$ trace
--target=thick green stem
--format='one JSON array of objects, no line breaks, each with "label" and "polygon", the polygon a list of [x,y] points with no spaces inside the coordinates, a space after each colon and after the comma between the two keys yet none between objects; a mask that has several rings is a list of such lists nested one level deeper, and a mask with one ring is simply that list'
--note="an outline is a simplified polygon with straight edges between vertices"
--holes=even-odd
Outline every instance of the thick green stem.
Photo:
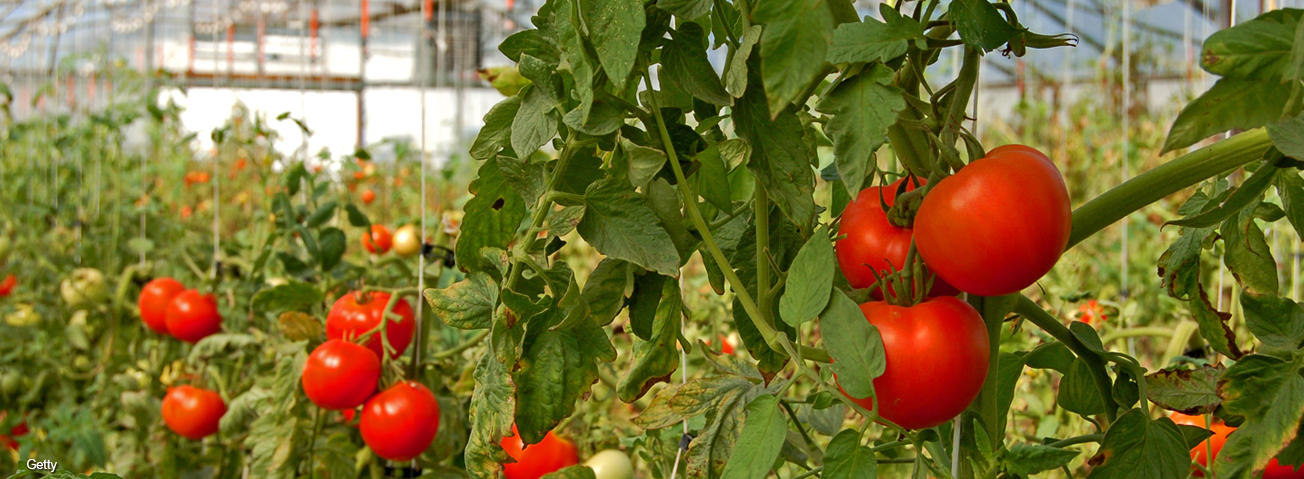
[{"label": "thick green stem", "polygon": [[[761,333],[768,346],[777,351],[782,350],[779,333],[765,321],[757,305],[719,247],[697,205],[696,198],[680,166],[673,144],[657,101],[655,92],[649,95],[657,127],[678,185],[685,209],[694,226],[702,236],[704,244],[723,274],[746,313]],[[831,359],[825,350],[801,346],[802,357],[819,362],[830,363]]]},{"label": "thick green stem", "polygon": [[[1075,354],[1085,362],[1092,376],[1093,382],[1107,405],[1106,410],[1106,416],[1111,424],[1116,419],[1116,407],[1112,407],[1114,403],[1112,399],[1112,386],[1105,368],[1105,360],[1086,346],[1074,336],[1068,328],[1030,299],[1025,296],[1019,296],[1013,311],[1042,329],[1056,339],[1063,343]],[[1108,426],[1102,424],[1102,429]]]},{"label": "thick green stem", "polygon": [[[574,134],[572,133],[556,166],[551,173],[545,194],[541,196],[532,215],[530,230],[536,230],[542,226],[551,210],[551,206],[555,197],[549,194],[555,190],[557,180],[566,169],[570,159],[575,149],[582,145],[574,140]],[[512,266],[510,274],[505,289],[512,289],[523,273],[523,266],[520,261],[515,261]],[[527,254],[531,251],[539,238],[537,234],[530,234],[522,243],[522,253]]]},{"label": "thick green stem", "polygon": [[1189,153],[1139,175],[1086,203],[1073,212],[1071,233],[1066,249],[1070,248],[1104,228],[1145,206],[1216,175],[1229,171],[1261,157],[1272,144],[1265,129],[1257,128]]},{"label": "thick green stem", "polygon": [[771,302],[770,262],[769,257],[769,217],[770,205],[765,187],[756,187],[754,194],[755,198],[756,248],[758,308],[763,320],[768,324],[773,324],[769,314],[772,310],[770,306]]}]

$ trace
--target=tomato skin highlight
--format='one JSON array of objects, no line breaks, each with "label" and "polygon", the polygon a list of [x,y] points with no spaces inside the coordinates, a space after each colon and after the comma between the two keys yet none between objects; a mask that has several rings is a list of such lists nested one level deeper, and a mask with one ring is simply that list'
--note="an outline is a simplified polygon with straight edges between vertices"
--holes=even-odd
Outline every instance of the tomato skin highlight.
[{"label": "tomato skin highlight", "polygon": [[389,251],[392,245],[392,237],[388,228],[383,225],[372,225],[370,234],[363,234],[362,244],[367,251],[374,254],[383,254]]},{"label": "tomato skin highlight", "polygon": [[[980,314],[969,304],[954,297],[940,296],[910,307],[895,306],[885,302],[869,302],[860,306],[868,321],[879,329],[887,363],[884,374],[873,381],[878,400],[879,415],[907,429],[921,429],[937,426],[957,416],[976,398],[986,378],[991,351],[986,326]],[[873,408],[872,398],[851,398],[866,409]]]},{"label": "tomato skin highlight", "polygon": [[547,474],[579,463],[577,448],[571,441],[558,437],[551,431],[546,434],[544,439],[537,444],[525,446],[515,425],[512,428],[513,436],[503,438],[500,446],[517,462],[503,464],[505,479],[538,479]]},{"label": "tomato skin highlight", "polygon": [[169,304],[165,315],[167,331],[178,339],[193,344],[208,336],[220,332],[222,319],[218,311],[216,297],[211,294],[203,294],[196,290],[185,290],[175,296]]},{"label": "tomato skin highlight", "polygon": [[364,441],[379,457],[394,461],[407,461],[416,458],[430,446],[438,431],[440,420],[440,407],[435,397],[425,386],[413,381],[403,381],[372,397],[362,409],[359,428]]},{"label": "tomato skin highlight", "polygon": [[[875,271],[882,277],[904,268],[913,235],[913,229],[900,227],[891,223],[882,207],[882,202],[893,207],[898,188],[903,180],[899,180],[885,187],[871,187],[863,189],[844,211],[839,224],[838,235],[844,237],[835,243],[835,250],[841,271],[853,288],[868,288],[876,282]],[[941,279],[936,279],[928,296],[954,296],[959,292]],[[882,293],[877,288],[871,293],[875,299],[882,299]],[[907,191],[915,189],[913,183],[907,183]]]},{"label": "tomato skin highlight", "polygon": [[162,334],[169,334],[166,322],[166,315],[168,307],[174,298],[186,289],[179,281],[169,277],[162,277],[152,280],[143,287],[138,298],[138,306],[141,318],[144,324],[153,331]]},{"label": "tomato skin highlight", "polygon": [[161,413],[165,423],[174,433],[193,440],[198,440],[218,432],[220,420],[227,410],[226,404],[216,392],[186,385],[170,388],[162,403]]},{"label": "tomato skin highlight", "polygon": [[306,395],[315,404],[327,410],[351,410],[366,402],[375,391],[381,375],[381,362],[376,354],[368,348],[350,342],[332,338],[314,349],[308,357],[304,367],[301,381]]},{"label": "tomato skin highlight", "polygon": [[[354,340],[380,324],[385,306],[390,298],[390,293],[375,291],[368,293],[365,298],[359,301],[360,292],[352,291],[338,298],[331,309],[326,320],[326,333],[328,339],[337,339]],[[390,345],[395,351],[389,358],[397,357],[403,354],[410,343],[415,331],[415,313],[406,300],[399,298],[391,312],[401,317],[402,321],[388,320],[386,327],[386,337]],[[373,334],[364,345],[373,351],[379,359],[383,355],[383,343],[379,334]]]},{"label": "tomato skin highlight", "polygon": [[936,275],[962,291],[983,296],[998,296],[1017,292],[1033,284],[1054,267],[1066,247],[1071,227],[1071,207],[1066,186],[1057,168],[1046,156],[1027,147],[1006,145],[969,164],[955,174],[938,182],[922,201],[915,220],[915,244],[923,260]]},{"label": "tomato skin highlight", "polygon": [[0,281],[0,299],[9,296],[15,288],[17,282],[16,277],[12,274],[10,274],[5,277],[3,281]]}]

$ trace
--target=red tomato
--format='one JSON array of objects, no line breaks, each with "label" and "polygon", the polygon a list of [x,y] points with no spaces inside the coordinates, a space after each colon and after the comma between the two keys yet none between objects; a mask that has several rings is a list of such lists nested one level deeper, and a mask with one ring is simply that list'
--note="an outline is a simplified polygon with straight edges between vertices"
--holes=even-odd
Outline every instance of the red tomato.
[{"label": "red tomato", "polygon": [[186,385],[169,389],[162,403],[162,417],[169,428],[181,436],[194,440],[199,440],[218,431],[220,420],[227,410],[226,404],[216,392]]},{"label": "red tomato", "polygon": [[[986,326],[980,314],[969,304],[954,297],[941,296],[910,307],[895,306],[885,302],[862,303],[861,309],[869,322],[877,327],[881,335],[886,357],[886,367],[883,375],[873,380],[881,416],[907,429],[919,429],[937,426],[960,414],[977,396],[986,378],[991,351]],[[853,399],[867,409],[873,406],[872,399]]]},{"label": "red tomato", "polygon": [[[20,449],[20,444],[14,439],[28,434],[29,430],[27,423],[24,421],[10,428],[9,435],[0,434],[0,445],[12,450],[16,451]],[[7,413],[6,411],[0,411],[0,420],[3,420]]]},{"label": "red tomato", "polygon": [[361,195],[361,199],[364,204],[371,204],[375,200],[376,196],[375,191],[368,189],[363,191]]},{"label": "red tomato", "polygon": [[168,307],[174,298],[186,289],[179,281],[169,277],[163,277],[152,280],[143,287],[138,299],[138,306],[142,320],[149,329],[162,334],[168,334],[166,322],[166,315]]},{"label": "red tomato", "polygon": [[392,237],[388,228],[382,225],[371,225],[371,235],[364,234],[362,242],[365,249],[370,252],[376,254],[383,254],[389,251],[392,245]]},{"label": "red tomato", "polygon": [[357,409],[347,409],[340,411],[345,423],[352,423],[355,418],[357,414]]},{"label": "red tomato", "polygon": [[[387,292],[371,292],[359,302],[359,292],[349,292],[336,301],[328,314],[326,329],[328,339],[339,339],[352,340],[357,338],[380,325],[384,309],[391,295]],[[412,309],[405,300],[399,299],[391,312],[401,317],[401,321],[388,320],[386,327],[386,339],[395,352],[389,357],[401,356],[411,342],[415,329],[415,316]],[[383,344],[379,334],[373,334],[365,346],[372,350],[379,359],[383,353]]]},{"label": "red tomato", "polygon": [[165,315],[166,330],[178,339],[193,344],[208,336],[220,332],[222,319],[218,312],[216,297],[211,294],[203,294],[196,290],[185,290],[174,297],[168,306]]},{"label": "red tomato", "polygon": [[183,219],[187,219],[193,214],[193,210],[190,206],[186,205],[181,207],[179,211],[179,216]]},{"label": "red tomato", "polygon": [[[848,204],[841,217],[838,234],[844,237],[836,242],[835,247],[840,268],[853,288],[868,288],[876,282],[874,271],[880,276],[885,276],[904,267],[912,238],[912,229],[899,227],[889,221],[881,202],[891,206],[895,204],[895,196],[902,179],[886,187],[872,187],[862,190],[854,201]],[[959,293],[953,287],[940,280],[936,280],[929,296],[955,295]],[[871,293],[881,300],[881,294],[877,289]],[[915,185],[908,183],[907,190],[913,190]]]},{"label": "red tomato", "polygon": [[303,369],[302,382],[305,393],[312,402],[326,410],[351,410],[363,404],[374,393],[381,374],[381,363],[378,356],[368,348],[344,340],[332,339],[319,346],[309,355]]},{"label": "red tomato", "polygon": [[359,428],[364,441],[379,457],[394,461],[408,461],[418,456],[430,446],[438,430],[440,419],[440,407],[434,395],[425,386],[413,381],[404,381],[389,388],[370,399],[362,410]]},{"label": "red tomato", "polygon": [[10,295],[14,289],[16,285],[16,277],[12,274],[10,274],[5,277],[3,281],[0,281],[0,298],[6,297]]},{"label": "red tomato", "polygon": [[717,336],[721,343],[721,353],[727,355],[731,355],[735,352],[735,347],[728,337],[722,334]]},{"label": "red tomato", "polygon": [[1027,147],[1010,146],[994,150],[986,157],[972,162],[954,175],[940,181],[925,197],[917,213],[915,223],[915,242],[920,255],[938,277],[963,291],[984,296],[997,296],[1017,292],[1037,281],[1054,266],[1066,247],[1071,225],[1071,210],[1067,190],[1059,171],[1047,157]]},{"label": "red tomato", "polygon": [[[1205,454],[1211,451],[1215,462],[1229,435],[1237,428],[1230,427],[1215,418],[1210,429],[1214,433],[1210,438],[1191,449],[1191,456],[1192,460],[1202,466],[1208,467],[1208,463]],[[1297,469],[1287,466],[1281,465],[1275,457],[1267,465],[1262,476],[1263,479],[1304,479],[1304,467]],[[1169,417],[1176,423],[1205,428],[1205,420],[1203,416],[1193,416],[1175,412]],[[1193,466],[1194,470],[1192,474],[1195,477],[1204,477],[1204,473]]]},{"label": "red tomato", "polygon": [[576,446],[568,440],[557,437],[552,431],[548,432],[543,440],[536,444],[526,447],[522,441],[515,425],[512,425],[513,436],[503,438],[500,445],[517,462],[504,464],[504,472],[507,479],[538,479],[547,474],[579,463],[578,455]]},{"label": "red tomato", "polygon": [[1102,323],[1108,320],[1103,308],[1096,299],[1090,299],[1078,307],[1079,315],[1078,320],[1090,325],[1097,323]]}]

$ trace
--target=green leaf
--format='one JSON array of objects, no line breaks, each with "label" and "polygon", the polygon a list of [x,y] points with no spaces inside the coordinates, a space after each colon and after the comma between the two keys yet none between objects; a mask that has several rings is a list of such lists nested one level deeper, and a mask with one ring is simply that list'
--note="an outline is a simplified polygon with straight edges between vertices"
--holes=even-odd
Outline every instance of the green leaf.
[{"label": "green leaf", "polygon": [[588,210],[576,228],[582,237],[599,252],[612,258],[621,259],[668,276],[676,275],[680,261],[674,245],[664,227],[660,225],[654,213],[626,181],[608,177],[591,184],[585,193],[585,200]]},{"label": "green leaf", "polygon": [[[511,140],[513,122],[519,111],[522,103],[521,96],[512,96],[494,105],[486,114],[484,118],[484,125],[477,135],[470,148],[469,153],[471,157],[481,161],[491,159],[501,152],[508,156],[516,156],[510,149],[512,145]],[[533,31],[535,30],[526,30],[517,34]]]},{"label": "green leaf", "polygon": [[626,157],[628,168],[628,174],[631,185],[637,188],[644,188],[649,181],[659,173],[665,165],[667,160],[666,154],[661,150],[637,145],[625,138],[621,138],[620,143]]},{"label": "green leaf", "polygon": [[1243,210],[1249,205],[1258,203],[1263,194],[1276,176],[1277,168],[1275,164],[1264,163],[1246,180],[1226,197],[1225,201],[1211,208],[1207,204],[1201,213],[1178,220],[1167,222],[1167,224],[1193,228],[1204,228],[1216,226],[1224,220]]},{"label": "green leaf", "polygon": [[437,316],[450,326],[461,329],[487,329],[491,327],[493,312],[498,300],[499,289],[490,276],[482,272],[473,272],[464,280],[442,289],[429,288],[424,293],[426,299]]},{"label": "green leaf", "polygon": [[497,161],[492,159],[480,166],[477,178],[467,188],[473,196],[465,205],[461,234],[455,248],[456,262],[462,270],[470,272],[479,271],[494,272],[497,268],[480,254],[481,248],[492,247],[507,250],[526,214],[522,198],[516,191],[508,187],[500,172]]},{"label": "green leaf", "polygon": [[499,51],[514,62],[520,62],[521,53],[525,53],[550,63],[555,64],[559,62],[560,50],[555,38],[539,29],[531,29],[516,32],[504,39],[498,46]]},{"label": "green leaf", "polygon": [[1246,355],[1229,368],[1219,381],[1218,388],[1226,413],[1243,416],[1247,419],[1228,439],[1215,462],[1216,477],[1228,479],[1250,478],[1253,470],[1261,470],[1274,456],[1297,436],[1301,419],[1304,414],[1304,355],[1294,350],[1289,357],[1284,358],[1259,354]]},{"label": "green leaf", "polygon": [[741,38],[739,47],[731,52],[731,56],[724,70],[723,83],[727,92],[734,98],[741,97],[747,89],[749,73],[748,61],[755,46],[760,41],[762,34],[762,27],[758,25],[753,25],[744,32]]},{"label": "green leaf", "polygon": [[1304,21],[1299,21],[1295,31],[1293,46],[1283,80],[1299,80],[1304,79]]},{"label": "green leaf", "polygon": [[1076,357],[1064,343],[1056,341],[1039,346],[1025,355],[1023,361],[1029,368],[1040,369],[1050,369],[1067,375],[1071,370]]},{"label": "green leaf", "polygon": [[311,315],[305,313],[294,311],[288,311],[278,316],[278,324],[283,335],[288,339],[292,341],[311,340],[320,340],[324,334],[324,327],[321,321]]},{"label": "green leaf", "polygon": [[749,152],[749,147],[743,140],[731,139],[712,145],[698,154],[697,159],[701,166],[689,179],[692,183],[693,190],[712,205],[723,211],[729,211],[733,206],[728,180],[728,165],[723,155],[737,154],[744,158]]},{"label": "green leaf", "polygon": [[1221,365],[1215,366],[1205,365],[1195,369],[1163,370],[1146,375],[1147,393],[1148,400],[1164,408],[1190,415],[1198,415],[1210,413],[1222,402],[1217,393],[1217,381],[1225,370]]},{"label": "green leaf", "polygon": [[646,408],[632,422],[636,425],[648,430],[665,428],[706,413],[737,401],[738,399],[759,388],[744,376],[724,375],[692,379],[681,385],[669,385],[658,392]]},{"label": "green leaf", "polygon": [[1059,468],[1065,466],[1079,455],[1078,451],[1037,444],[1017,444],[1009,448],[1001,461],[1006,472],[1026,477],[1046,471]]},{"label": "green leaf", "polygon": [[755,175],[758,185],[765,188],[771,199],[787,218],[804,230],[808,229],[814,218],[815,208],[813,197],[815,177],[812,165],[817,158],[815,149],[803,140],[804,128],[796,115],[782,115],[771,121],[771,111],[765,102],[765,92],[754,71],[746,92],[735,104],[733,118],[738,136],[746,141],[751,148],[752,153],[748,162],[748,169]]},{"label": "green leaf", "polygon": [[1061,380],[1057,400],[1058,405],[1067,410],[1083,416],[1088,416],[1106,413],[1106,404],[1095,386],[1088,365],[1080,358],[1075,360],[1071,369]]},{"label": "green leaf", "polygon": [[556,105],[543,88],[539,85],[533,84],[523,89],[521,94],[523,98],[520,106],[511,124],[510,141],[511,147],[519,156],[528,157],[553,138],[557,133],[557,127],[553,111]]},{"label": "green leaf", "polygon": [[1132,409],[1122,415],[1109,427],[1099,451],[1089,462],[1097,466],[1091,470],[1088,479],[1129,479],[1142,477],[1156,479],[1184,479],[1189,472],[1190,458],[1183,434],[1169,418],[1152,420],[1146,412],[1140,409]]},{"label": "green leaf", "polygon": [[349,203],[345,208],[350,225],[369,230],[371,224],[368,217],[364,213],[359,210],[355,204]]},{"label": "green leaf", "polygon": [[537,443],[562,420],[574,413],[576,401],[588,394],[592,385],[598,380],[598,361],[609,362],[616,360],[616,352],[604,330],[593,323],[583,322],[570,329],[551,329],[564,318],[560,311],[550,306],[549,310],[530,319],[526,325],[526,334],[521,356],[512,374],[517,390],[515,421],[523,441],[527,444]]},{"label": "green leaf", "polygon": [[511,413],[515,408],[514,392],[515,386],[503,365],[498,362],[494,354],[483,354],[474,372],[474,388],[470,403],[470,417],[472,425],[465,452],[466,471],[474,478],[498,478],[502,469],[502,463],[511,458],[500,446],[501,437],[511,432],[514,417]]},{"label": "green leaf", "polygon": [[850,428],[838,433],[830,442],[824,453],[824,469],[821,478],[826,479],[875,479],[877,475],[877,463],[875,455],[871,448],[860,445],[860,434]]},{"label": "green leaf", "polygon": [[307,218],[305,223],[308,227],[315,228],[324,224],[332,218],[333,218],[338,205],[335,201],[328,201],[320,206]]},{"label": "green leaf", "polygon": [[624,90],[626,81],[635,63],[641,36],[646,20],[641,0],[585,0],[582,4],[582,12],[589,31],[589,39],[595,50],[603,69],[617,90]]},{"label": "green leaf", "polygon": [[1279,288],[1276,264],[1262,230],[1255,221],[1254,212],[1257,205],[1257,201],[1241,211],[1239,215],[1229,218],[1220,229],[1226,249],[1224,260],[1228,270],[1248,293],[1276,294]]},{"label": "green leaf", "polygon": [[769,471],[779,454],[787,434],[787,419],[779,405],[779,399],[768,394],[756,397],[746,405],[746,418],[740,435],[724,470],[720,477],[724,479],[762,479],[767,476]]},{"label": "green leaf", "polygon": [[347,238],[344,232],[338,228],[333,227],[329,227],[322,230],[318,237],[319,245],[319,263],[323,271],[331,271],[340,261],[347,248]]},{"label": "green leaf", "polygon": [[1291,168],[1278,169],[1278,177],[1275,184],[1287,219],[1297,233],[1304,231],[1304,179],[1300,175],[1299,170]]},{"label": "green leaf", "polygon": [[[1304,115],[1299,116],[1267,125],[1267,131],[1272,142],[1283,155],[1299,160],[1304,161]],[[1304,33],[1304,26],[1300,29]]]},{"label": "green leaf", "polygon": [[651,272],[648,272],[637,276],[634,282],[632,293],[628,302],[629,310],[629,329],[636,337],[646,340],[652,339],[653,329],[661,299],[665,295],[667,276]]},{"label": "green leaf", "polygon": [[832,244],[825,229],[819,228],[798,252],[788,273],[786,292],[780,299],[780,316],[785,322],[794,327],[813,319],[828,305],[836,264],[836,260]]},{"label": "green leaf", "polygon": [[619,382],[617,390],[621,401],[632,403],[642,397],[654,385],[659,382],[666,382],[679,366],[680,356],[676,346],[680,331],[683,314],[683,306],[678,281],[663,281],[660,301],[657,305],[648,340],[635,337],[633,347],[633,362],[628,372]]},{"label": "green leaf", "polygon": [[950,5],[948,13],[950,20],[954,22],[961,38],[966,45],[979,49],[985,53],[995,50],[1008,42],[1021,32],[1010,24],[988,0],[953,0]]},{"label": "green leaf", "polygon": [[692,20],[707,15],[711,10],[713,4],[712,0],[657,0],[656,7],[667,11],[684,20]]},{"label": "green leaf", "polygon": [[[583,36],[583,28],[581,19],[574,15],[579,9],[573,2],[582,0],[559,0],[553,3],[556,11],[553,23],[563,51],[559,69],[570,72],[573,80],[574,92],[580,101],[577,123],[586,123],[594,100],[593,82],[596,61],[588,56],[587,46]],[[607,47],[610,48],[636,48],[636,46],[628,47]],[[636,36],[634,45],[639,44]],[[627,3],[631,0],[621,0]]]},{"label": "green leaf", "polygon": [[1190,146],[1211,136],[1233,129],[1247,130],[1263,126],[1279,119],[1281,115],[1281,106],[1288,102],[1291,88],[1284,88],[1277,84],[1253,80],[1225,78],[1219,80],[1207,91],[1183,108],[1174,122],[1161,154]]},{"label": "green leaf", "polygon": [[1200,65],[1207,71],[1226,78],[1262,80],[1276,84],[1293,78],[1289,73],[1292,47],[1303,10],[1291,9],[1269,11],[1251,20],[1214,33],[1205,40]]},{"label": "green leaf", "polygon": [[823,340],[834,362],[829,366],[837,376],[838,383],[849,396],[856,398],[869,398],[874,392],[872,380],[885,372],[886,361],[881,338],[877,328],[868,322],[860,308],[839,290],[834,290],[827,307],[820,315],[820,328]]},{"label": "green leaf", "polygon": [[683,24],[672,34],[673,38],[664,45],[661,56],[662,71],[667,79],[686,92],[699,99],[716,105],[725,106],[732,104],[733,99],[725,89],[708,59],[703,38],[705,32],[699,24],[688,22]]},{"label": "green leaf", "polygon": [[861,23],[846,23],[838,26],[834,32],[831,47],[828,54],[828,61],[832,63],[869,63],[877,61],[886,63],[904,55],[912,41],[921,49],[925,47],[924,29],[920,23],[912,18],[903,16],[895,9],[886,4],[880,4],[880,11],[887,23],[868,17]]},{"label": "green leaf", "polygon": [[1197,290],[1198,297],[1188,301],[1188,305],[1198,325],[1201,335],[1215,351],[1233,358],[1240,358],[1243,354],[1236,342],[1236,335],[1229,323],[1232,317],[1231,313],[1218,311],[1210,301],[1207,294],[1202,287]]},{"label": "green leaf", "polygon": [[882,65],[874,65],[870,70],[844,82],[822,99],[817,107],[818,111],[832,116],[827,125],[826,133],[833,138],[835,163],[846,189],[853,198],[857,196],[872,165],[873,154],[886,141],[889,127],[896,123],[898,115],[906,106],[901,90],[887,85],[893,74],[892,70]]},{"label": "green leaf", "polygon": [[1288,355],[1295,352],[1304,341],[1304,306],[1289,299],[1270,295],[1263,295],[1247,292],[1240,297],[1246,325],[1263,344],[1258,353],[1278,355]]},{"label": "green leaf", "polygon": [[580,464],[567,467],[545,474],[539,479],[595,479],[595,474],[593,469],[586,465]]},{"label": "green leaf", "polygon": [[525,160],[520,160],[505,156],[499,156],[496,161],[500,169],[500,173],[506,183],[522,197],[528,209],[533,209],[546,189],[545,169],[543,164]]},{"label": "green leaf", "polygon": [[253,296],[251,303],[254,311],[269,313],[277,313],[288,310],[304,311],[324,301],[322,292],[312,285],[297,281],[290,281],[285,284],[260,291]]},{"label": "green leaf", "polygon": [[590,314],[595,323],[602,327],[609,324],[624,306],[628,288],[631,282],[630,266],[628,262],[610,258],[604,258],[589,276],[582,290],[582,297],[590,304]]},{"label": "green leaf", "polygon": [[753,22],[764,25],[761,41],[763,83],[770,118],[774,118],[790,104],[794,102],[813,83],[819,81],[835,24],[825,0],[788,0],[784,1],[762,1],[755,4],[752,13]]}]

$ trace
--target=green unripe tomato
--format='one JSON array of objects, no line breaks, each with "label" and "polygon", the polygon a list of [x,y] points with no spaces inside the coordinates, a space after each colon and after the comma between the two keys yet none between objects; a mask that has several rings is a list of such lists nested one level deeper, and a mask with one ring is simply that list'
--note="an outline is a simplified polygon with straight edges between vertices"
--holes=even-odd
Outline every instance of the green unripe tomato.
[{"label": "green unripe tomato", "polygon": [[108,284],[104,276],[100,271],[93,268],[80,268],[73,271],[69,277],[63,280],[60,286],[61,295],[65,302],[70,308],[79,309],[99,305],[109,297]]},{"label": "green unripe tomato", "polygon": [[0,377],[0,392],[6,395],[16,394],[20,389],[22,385],[21,376],[17,370],[11,370],[4,373],[2,377]]},{"label": "green unripe tomato", "polygon": [[5,316],[5,321],[8,325],[16,327],[25,327],[34,325],[40,322],[42,318],[35,310],[31,304],[18,304],[17,310]]},{"label": "green unripe tomato", "polygon": [[628,456],[619,450],[611,449],[599,452],[586,461],[585,465],[592,469],[596,479],[632,479],[634,474],[633,466]]}]

